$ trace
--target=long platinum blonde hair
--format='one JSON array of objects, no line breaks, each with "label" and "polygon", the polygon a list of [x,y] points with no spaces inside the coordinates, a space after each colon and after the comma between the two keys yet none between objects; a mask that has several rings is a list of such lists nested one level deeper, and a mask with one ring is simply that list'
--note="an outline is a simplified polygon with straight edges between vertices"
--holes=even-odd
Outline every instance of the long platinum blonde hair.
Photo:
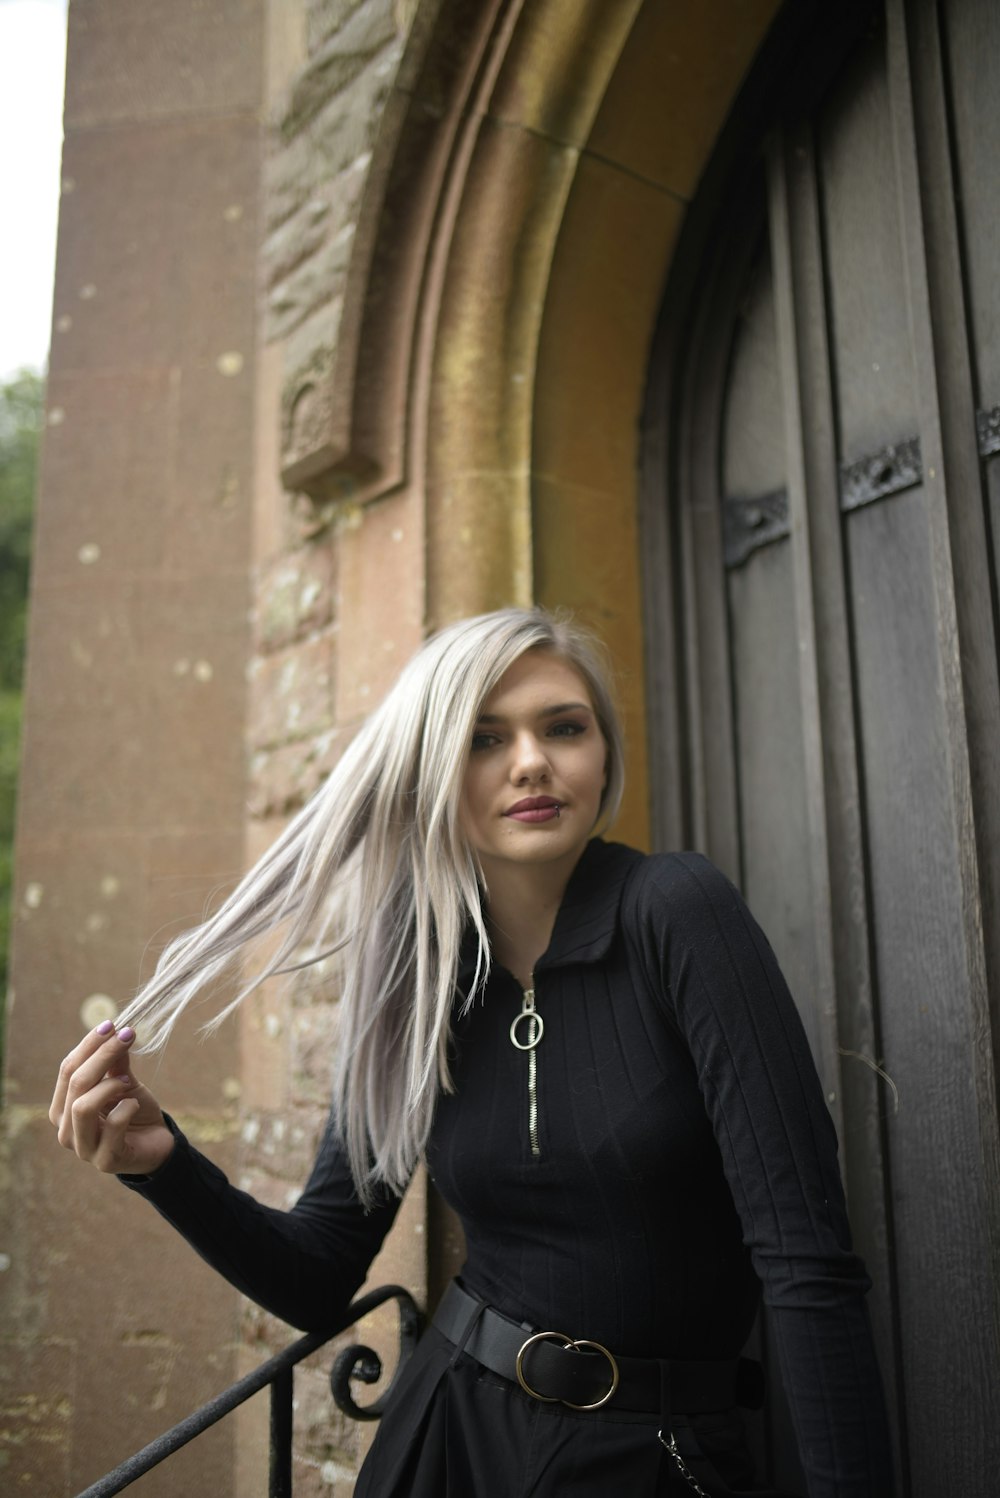
[{"label": "long platinum blonde hair", "polygon": [[477,862],[460,829],[460,801],[475,723],[485,700],[508,668],[528,650],[550,651],[571,664],[586,682],[608,751],[607,778],[597,827],[605,827],[617,813],[623,789],[623,743],[602,647],[574,623],[539,609],[506,609],[457,622],[430,638],[410,661],[381,705],[368,718],[327,780],[212,917],[166,946],[153,976],[126,1008],[120,1022],[142,1027],[143,1050],[160,1049],[183,1010],[253,944],[278,932],[280,940],[260,970],[204,1028],[211,1030],[263,981],[341,949],[343,970],[333,1107],[360,1196],[370,1202],[375,1181],[401,1192],[426,1144],[439,1089],[451,1090],[447,1051],[460,945],[470,921],[478,937],[477,972],[466,1005],[489,970],[490,955]]}]

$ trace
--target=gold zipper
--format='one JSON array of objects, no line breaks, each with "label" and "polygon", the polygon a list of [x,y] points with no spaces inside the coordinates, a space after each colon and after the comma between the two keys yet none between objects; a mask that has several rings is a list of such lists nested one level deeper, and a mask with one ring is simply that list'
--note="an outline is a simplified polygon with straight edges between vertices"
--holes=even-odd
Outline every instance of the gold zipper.
[{"label": "gold zipper", "polygon": [[[509,1033],[512,1044],[519,1050],[528,1052],[528,1099],[529,1103],[528,1118],[531,1155],[539,1158],[537,1090],[537,1064],[536,1049],[544,1033],[544,1020],[535,1007],[535,992],[533,988],[523,990],[522,1007],[511,1023]],[[525,1020],[528,1024],[523,1040],[519,1028]]]}]

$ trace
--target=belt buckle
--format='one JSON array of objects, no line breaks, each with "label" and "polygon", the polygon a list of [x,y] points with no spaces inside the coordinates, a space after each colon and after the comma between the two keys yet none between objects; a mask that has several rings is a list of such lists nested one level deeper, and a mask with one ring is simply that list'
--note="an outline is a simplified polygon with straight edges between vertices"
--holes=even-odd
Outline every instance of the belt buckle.
[{"label": "belt buckle", "polygon": [[[581,1411],[592,1411],[600,1408],[609,1402],[616,1392],[620,1379],[620,1372],[615,1358],[607,1348],[597,1342],[586,1339],[573,1339],[558,1331],[542,1331],[528,1337],[518,1351],[515,1364],[515,1370],[518,1383],[527,1394],[542,1402],[560,1402],[570,1408]],[[556,1340],[567,1350],[592,1349],[606,1356],[611,1368],[611,1383],[607,1392],[598,1400],[589,1404],[578,1404],[552,1396],[545,1396],[531,1387],[524,1376],[523,1361],[526,1353],[533,1344],[546,1340]]]}]

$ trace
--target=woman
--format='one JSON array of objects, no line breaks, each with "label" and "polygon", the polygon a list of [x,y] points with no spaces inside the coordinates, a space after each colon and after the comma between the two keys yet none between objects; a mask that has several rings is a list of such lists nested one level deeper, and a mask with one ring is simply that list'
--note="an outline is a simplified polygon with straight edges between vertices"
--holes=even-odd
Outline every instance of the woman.
[{"label": "woman", "polygon": [[[50,1114],[62,1144],[143,1194],[237,1287],[300,1328],[328,1325],[362,1281],[419,1158],[464,1221],[469,1259],[400,1382],[356,1489],[359,1498],[539,1498],[567,1495],[755,1492],[736,1404],[748,1401],[746,1368],[738,1360],[764,1285],[811,1498],[890,1498],[891,1480],[883,1403],[863,1300],[869,1282],[850,1246],[832,1127],[800,1024],[770,948],[730,883],[698,854],[646,856],[593,835],[617,813],[624,778],[621,737],[601,661],[585,634],[539,611],[508,610],[455,624],[425,644],[316,796],[214,917],[167,949],[153,978],[118,1021],[92,1031],[63,1063]],[[253,940],[281,928],[284,939],[257,981],[288,966],[307,941],[320,951],[345,943],[339,1055],[330,1122],[306,1191],[289,1214],[264,1208],[236,1189],[188,1143],[133,1072],[128,1053],[141,1024],[148,1049],[161,1045],[181,1010]]]}]

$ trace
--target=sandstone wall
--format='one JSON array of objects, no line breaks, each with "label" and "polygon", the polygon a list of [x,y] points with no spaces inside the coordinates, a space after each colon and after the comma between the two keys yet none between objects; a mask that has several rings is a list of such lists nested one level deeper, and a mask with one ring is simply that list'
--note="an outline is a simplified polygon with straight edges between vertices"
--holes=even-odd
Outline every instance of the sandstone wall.
[{"label": "sandstone wall", "polygon": [[[32,587],[5,1118],[3,1426],[1,1489],[53,1498],[76,1491],[226,1384],[235,1373],[238,1299],[139,1201],[58,1149],[46,1113],[58,1061],[80,1036],[129,996],[166,935],[191,924],[243,867],[245,789],[244,751],[255,404],[258,211],[265,11],[256,1],[79,0],[70,7],[62,197],[51,360]],[[241,1057],[235,1029],[204,1048],[190,1026],[146,1076],[195,1138],[229,1169],[235,1166]],[[234,1430],[222,1427],[140,1486],[144,1494],[232,1493]]]}]

